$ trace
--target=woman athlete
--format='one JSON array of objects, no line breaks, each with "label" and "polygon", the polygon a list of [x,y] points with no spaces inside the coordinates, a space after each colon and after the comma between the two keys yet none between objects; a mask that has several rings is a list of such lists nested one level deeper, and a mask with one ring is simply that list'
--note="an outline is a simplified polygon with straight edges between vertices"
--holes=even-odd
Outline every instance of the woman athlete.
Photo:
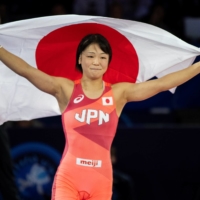
[{"label": "woman athlete", "polygon": [[110,200],[112,193],[112,168],[110,158],[110,149],[116,130],[118,119],[124,106],[127,102],[144,100],[160,92],[165,91],[180,85],[200,73],[200,62],[194,64],[187,68],[177,72],[170,74],[158,79],[136,84],[124,82],[111,85],[103,81],[103,76],[106,72],[112,57],[112,50],[106,38],[99,34],[91,34],[84,37],[78,46],[76,58],[76,68],[82,72],[82,79],[74,81],[65,78],[57,77],[52,77],[37,69],[32,67],[22,59],[9,52],[2,47],[0,49],[0,60],[13,71],[29,80],[34,85],[42,91],[51,94],[57,99],[62,115],[63,128],[66,136],[66,144],[61,161],[54,179],[52,194],[52,200]]}]

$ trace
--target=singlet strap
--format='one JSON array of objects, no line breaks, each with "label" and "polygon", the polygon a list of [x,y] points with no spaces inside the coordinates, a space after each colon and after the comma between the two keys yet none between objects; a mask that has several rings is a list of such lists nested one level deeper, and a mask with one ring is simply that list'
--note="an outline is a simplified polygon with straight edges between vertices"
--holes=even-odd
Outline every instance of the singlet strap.
[{"label": "singlet strap", "polygon": [[77,80],[76,81],[75,79],[74,84],[78,84],[82,81],[79,79]]},{"label": "singlet strap", "polygon": [[111,85],[111,83],[105,82],[104,81],[105,85],[106,86],[110,87]]}]

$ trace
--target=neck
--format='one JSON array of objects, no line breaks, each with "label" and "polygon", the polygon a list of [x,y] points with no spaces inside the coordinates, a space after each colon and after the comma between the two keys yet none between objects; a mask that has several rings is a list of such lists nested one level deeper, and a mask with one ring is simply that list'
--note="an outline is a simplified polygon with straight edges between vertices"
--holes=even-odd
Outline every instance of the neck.
[{"label": "neck", "polygon": [[93,80],[82,77],[81,81],[82,87],[84,90],[89,91],[97,91],[103,89],[103,80],[101,79],[95,79]]}]

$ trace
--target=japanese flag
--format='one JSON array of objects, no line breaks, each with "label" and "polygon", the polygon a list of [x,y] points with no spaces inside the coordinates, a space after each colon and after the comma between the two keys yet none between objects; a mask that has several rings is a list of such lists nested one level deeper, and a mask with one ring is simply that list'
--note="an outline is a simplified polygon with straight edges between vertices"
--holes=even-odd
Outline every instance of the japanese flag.
[{"label": "japanese flag", "polygon": [[[0,44],[6,49],[23,59],[31,65],[51,75],[56,76],[66,77],[74,80],[81,77],[81,74],[75,70],[75,57],[77,45],[84,36],[90,33],[99,33],[105,36],[111,44],[113,53],[113,57],[108,70],[104,76],[104,80],[111,83],[122,82],[143,82],[155,76],[160,77],[172,72],[188,67],[200,53],[199,49],[183,41],[169,33],[163,30],[148,24],[132,21],[94,16],[62,15],[64,16],[52,16],[25,20],[4,24],[0,26]],[[56,100],[53,96],[44,93],[36,88],[24,78],[19,76],[6,67],[3,63],[0,63],[0,124],[6,121],[28,120],[38,118],[59,115],[61,114]]]},{"label": "japanese flag", "polygon": [[113,98],[111,97],[102,97],[102,103],[104,106],[108,106],[113,105]]}]

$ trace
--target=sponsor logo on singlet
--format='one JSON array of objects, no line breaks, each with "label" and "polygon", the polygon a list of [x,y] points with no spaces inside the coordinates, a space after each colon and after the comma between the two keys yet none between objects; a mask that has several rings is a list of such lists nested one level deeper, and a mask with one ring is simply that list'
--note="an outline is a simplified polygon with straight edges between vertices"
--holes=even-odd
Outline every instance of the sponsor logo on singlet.
[{"label": "sponsor logo on singlet", "polygon": [[80,122],[87,122],[85,123],[90,124],[92,119],[98,119],[98,125],[102,125],[103,123],[104,121],[104,123],[109,122],[109,115],[108,113],[104,113],[104,112],[100,110],[89,109],[85,109],[80,113],[76,113],[75,115],[75,119]]},{"label": "sponsor logo on singlet", "polygon": [[108,106],[113,105],[113,98],[111,97],[102,97],[102,103],[104,106]]},{"label": "sponsor logo on singlet", "polygon": [[98,168],[102,166],[102,161],[100,160],[93,160],[80,158],[76,158],[76,164],[79,165],[89,167],[98,167]]},{"label": "sponsor logo on singlet", "polygon": [[82,95],[77,95],[79,96],[75,98],[73,102],[76,104],[80,102],[84,99],[84,95],[80,94]]}]

